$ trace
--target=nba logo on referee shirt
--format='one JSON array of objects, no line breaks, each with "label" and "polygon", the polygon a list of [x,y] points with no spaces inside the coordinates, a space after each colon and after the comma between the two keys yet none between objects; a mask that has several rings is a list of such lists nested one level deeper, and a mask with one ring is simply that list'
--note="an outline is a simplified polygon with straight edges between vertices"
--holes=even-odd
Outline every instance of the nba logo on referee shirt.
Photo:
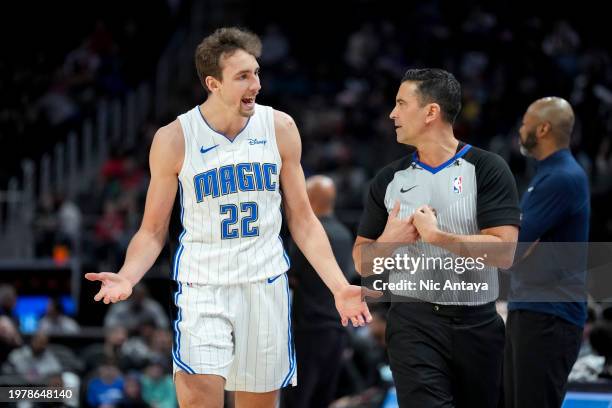
[{"label": "nba logo on referee shirt", "polygon": [[455,177],[453,181],[453,192],[458,194],[462,192],[462,176],[457,176],[459,177]]}]

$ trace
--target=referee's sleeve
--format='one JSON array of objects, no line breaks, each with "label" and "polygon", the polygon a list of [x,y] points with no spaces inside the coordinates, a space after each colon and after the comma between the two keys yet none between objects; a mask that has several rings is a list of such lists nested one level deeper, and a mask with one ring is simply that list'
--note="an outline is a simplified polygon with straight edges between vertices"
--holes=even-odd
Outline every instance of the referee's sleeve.
[{"label": "referee's sleeve", "polygon": [[477,220],[479,229],[483,229],[506,225],[520,225],[520,211],[517,188],[514,178],[506,162],[500,156],[490,152],[482,157],[477,169]]},{"label": "referee's sleeve", "polygon": [[388,217],[388,212],[384,202],[388,181],[384,181],[388,178],[384,176],[384,172],[381,172],[374,178],[370,184],[369,190],[366,198],[364,211],[361,218],[358,230],[358,235],[366,238],[375,240],[381,235],[385,228]]}]

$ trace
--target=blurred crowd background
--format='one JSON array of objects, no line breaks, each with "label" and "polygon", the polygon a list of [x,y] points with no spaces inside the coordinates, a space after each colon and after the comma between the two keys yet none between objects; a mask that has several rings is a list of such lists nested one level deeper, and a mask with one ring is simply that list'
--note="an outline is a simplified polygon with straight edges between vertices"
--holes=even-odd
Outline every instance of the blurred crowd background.
[{"label": "blurred crowd background", "polygon": [[[497,153],[509,162],[521,194],[534,170],[534,164],[518,152],[518,129],[524,111],[534,99],[555,94],[571,102],[577,118],[571,149],[590,177],[592,196],[591,241],[610,241],[612,220],[609,210],[612,192],[612,64],[605,15],[587,7],[574,11],[575,5],[469,1],[465,2],[431,1],[399,5],[385,1],[364,0],[276,5],[241,0],[223,1],[154,0],[143,5],[112,0],[93,4],[69,1],[62,4],[19,5],[16,11],[0,15],[3,42],[8,46],[0,59],[0,282],[0,366],[3,384],[67,384],[80,390],[79,405],[100,406],[107,400],[122,406],[176,406],[171,377],[172,318],[169,249],[165,251],[130,301],[109,307],[92,302],[96,287],[79,279],[85,271],[116,271],[121,265],[129,240],[140,224],[148,180],[148,151],[155,130],[204,100],[205,94],[196,76],[193,61],[194,46],[209,32],[222,25],[240,25],[255,31],[263,39],[263,53],[260,59],[262,87],[258,102],[290,113],[298,124],[303,142],[302,162],[306,175],[325,174],[333,178],[338,188],[336,216],[355,233],[368,181],[383,165],[407,152],[397,143],[389,115],[401,77],[408,67],[441,67],[455,74],[463,86],[463,108],[454,128],[457,138]],[[339,406],[374,406],[391,381],[384,350],[384,309],[374,307],[375,324],[351,331],[338,393]],[[612,314],[605,305],[593,303],[574,380],[596,382],[612,376],[609,332],[600,328],[611,324]]]}]

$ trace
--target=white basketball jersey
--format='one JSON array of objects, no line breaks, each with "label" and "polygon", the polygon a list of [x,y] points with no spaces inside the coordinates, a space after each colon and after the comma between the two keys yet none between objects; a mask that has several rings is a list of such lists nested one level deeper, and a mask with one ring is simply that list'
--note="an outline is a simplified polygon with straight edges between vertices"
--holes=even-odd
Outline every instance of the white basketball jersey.
[{"label": "white basketball jersey", "polygon": [[233,141],[216,131],[207,123],[198,106],[178,118],[182,127],[185,141],[185,157],[179,176],[182,232],[178,238],[178,246],[173,259],[173,278],[181,282],[218,285],[227,285],[264,280],[285,272],[289,266],[289,260],[284,250],[282,240],[279,235],[282,223],[280,185],[281,160],[276,141],[272,107],[256,105],[254,114]]}]

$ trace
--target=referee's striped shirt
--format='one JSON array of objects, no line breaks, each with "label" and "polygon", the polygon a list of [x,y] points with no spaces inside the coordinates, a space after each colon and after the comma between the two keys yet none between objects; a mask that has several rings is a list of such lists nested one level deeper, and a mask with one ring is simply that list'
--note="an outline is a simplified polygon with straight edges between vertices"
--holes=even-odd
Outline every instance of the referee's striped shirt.
[{"label": "referee's striped shirt", "polygon": [[[506,162],[496,154],[460,142],[455,155],[443,164],[433,167],[419,161],[417,152],[387,165],[372,180],[358,231],[359,236],[375,240],[382,234],[396,199],[401,203],[399,218],[408,218],[419,206],[428,205],[436,210],[439,230],[464,235],[480,234],[483,229],[507,225],[520,225],[520,212],[517,189],[513,176]],[[497,268],[487,266],[479,271],[475,269],[462,273],[438,267],[423,268],[413,273],[397,270],[390,270],[389,282],[414,281],[416,290],[393,291],[395,295],[406,296],[433,303],[475,305],[487,303],[497,299],[499,292]],[[405,254],[413,257],[446,259],[457,256],[444,249],[420,241],[401,247],[394,253]],[[460,282],[486,284],[487,290],[444,290],[445,285],[452,285],[455,289]],[[430,284],[438,282],[440,290],[427,289],[420,281]]]}]

